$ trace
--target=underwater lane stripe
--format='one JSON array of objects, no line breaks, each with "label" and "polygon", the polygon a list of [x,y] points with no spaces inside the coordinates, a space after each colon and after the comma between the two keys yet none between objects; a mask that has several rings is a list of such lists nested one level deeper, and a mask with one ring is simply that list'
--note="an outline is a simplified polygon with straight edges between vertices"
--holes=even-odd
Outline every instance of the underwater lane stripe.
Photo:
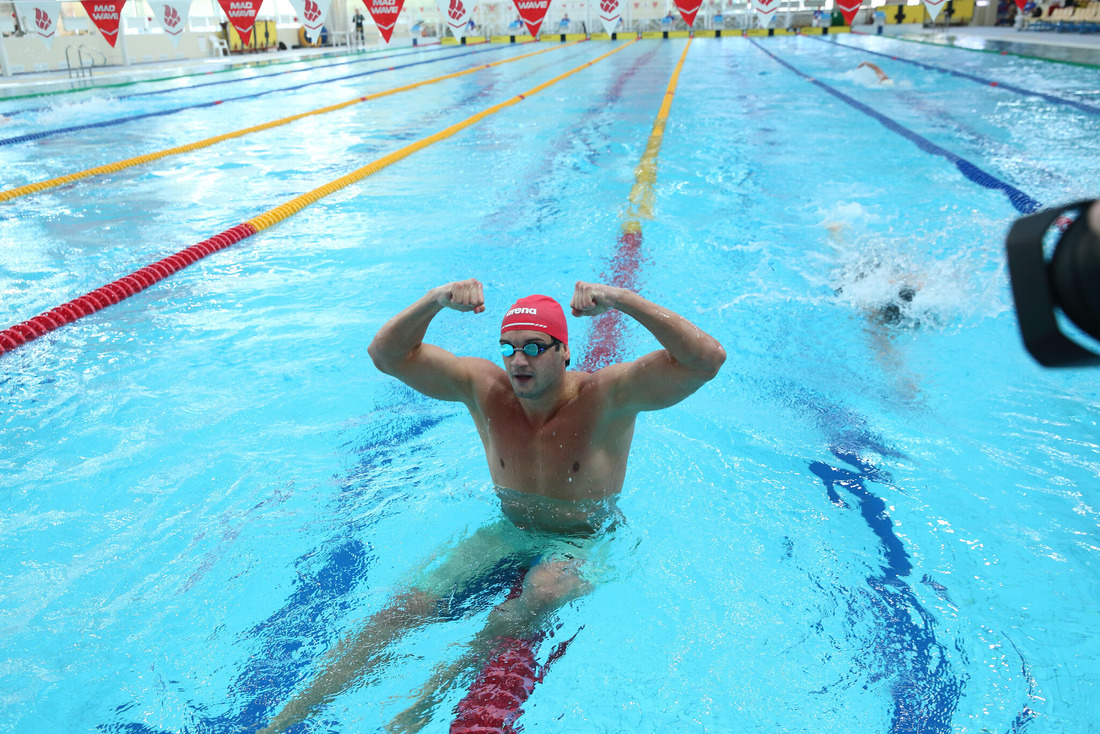
[{"label": "underwater lane stripe", "polygon": [[[628,206],[623,221],[617,249],[610,260],[610,283],[615,286],[637,291],[637,277],[641,262],[641,249],[643,242],[641,220],[653,220],[658,156],[679,78],[692,42],[689,38],[667,86],[643,154],[635,171],[635,180],[628,197]],[[589,343],[579,367],[583,371],[592,372],[620,360],[620,338],[623,330],[621,312],[612,310],[593,323]]]},{"label": "underwater lane stripe", "polygon": [[337,82],[410,67],[499,50],[507,47],[495,47],[426,60],[327,79],[307,82],[301,84],[203,103],[199,103],[161,111],[146,113],[81,125],[42,131],[6,139],[0,139],[0,147],[19,143],[35,141],[54,136],[83,130],[116,126],[144,119],[166,116],[189,110],[211,107],[225,103],[257,98],[275,93],[293,91],[316,85]]},{"label": "underwater lane stripe", "polygon": [[[19,95],[4,96],[0,97],[0,103],[16,100],[60,95],[85,93],[90,91],[153,83],[238,71],[243,68],[248,69],[307,62],[347,56],[380,53],[391,49],[381,48],[376,50],[348,53],[337,53],[320,55],[306,58],[287,59],[272,61],[248,62],[229,62],[225,68],[209,70],[188,74],[95,85],[94,86]],[[437,42],[424,46],[439,46],[438,50],[442,50],[442,45]],[[420,49],[420,46],[409,46],[408,49]]]},{"label": "underwater lane stripe", "polygon": [[[434,143],[449,137],[489,116],[521,101],[521,96],[516,96],[480,112],[433,135],[411,144],[328,184],[290,201],[254,219],[240,224],[213,237],[160,260],[133,273],[76,299],[0,332],[0,355],[58,328],[127,298],[197,261],[274,225],[314,202],[370,175]],[[625,49],[634,43],[634,39],[594,59],[549,80],[524,93],[523,97],[529,97]]]},{"label": "underwater lane stripe", "polygon": [[969,161],[941,147],[892,119],[832,87],[808,75],[764,48],[750,37],[748,41],[783,66],[858,110],[878,121],[883,126],[909,140],[925,152],[942,157],[953,163],[966,178],[988,189],[1004,191],[1015,209],[1025,214],[1037,211],[1041,208],[1041,204],[1025,193],[979,168]]},{"label": "underwater lane stripe", "polygon": [[[186,86],[123,95],[109,98],[113,101],[180,92],[186,92],[203,88],[245,82],[262,81],[284,75],[325,70],[337,67],[370,62],[393,58],[402,58],[415,55],[411,53],[396,53],[383,56],[342,61],[335,63],[281,71],[268,74],[259,74],[255,76],[209,82]],[[27,108],[2,113],[9,117],[52,109],[48,106],[34,108]],[[158,81],[173,80],[182,77],[169,77]],[[228,69],[235,72],[239,69]],[[294,62],[279,62],[283,63],[296,63]],[[86,89],[76,91],[90,91]],[[217,72],[205,72],[208,74]]]},{"label": "underwater lane stripe", "polygon": [[[887,36],[892,40],[964,51],[985,53],[1002,56],[1009,55],[1031,60],[1071,65],[1094,69],[1100,68],[1100,65],[1083,62],[1079,62],[1025,54],[1009,51],[1000,51],[993,49],[978,49],[939,43],[898,36]],[[851,30],[851,34],[869,36],[873,34]]]},{"label": "underwater lane stripe", "polygon": [[25,185],[0,192],[0,202],[6,201],[94,176],[115,172],[171,156],[196,151],[232,139],[281,126],[308,117],[336,111],[364,102],[472,73],[569,46],[581,42],[575,41],[499,61],[480,65],[461,71],[375,93],[332,105],[187,144],[104,165],[59,177]]},{"label": "underwater lane stripe", "polygon": [[1008,83],[990,80],[960,71],[894,55],[848,45],[838,41],[828,42],[813,36],[806,36],[819,42],[834,44],[854,51],[866,53],[893,60],[904,62],[924,69],[948,74],[984,85],[1006,90],[1025,96],[1038,97],[1055,104],[1066,105],[1091,115],[1100,116],[1100,107],[1087,104],[1045,93],[1026,89]]},{"label": "underwater lane stripe", "polygon": [[258,232],[271,227],[320,199],[361,180],[435,143],[450,137],[485,118],[519,102],[576,73],[624,49],[638,40],[634,39],[627,43],[533,88],[478,113],[439,132],[408,145],[321,187],[296,198],[249,221]]}]

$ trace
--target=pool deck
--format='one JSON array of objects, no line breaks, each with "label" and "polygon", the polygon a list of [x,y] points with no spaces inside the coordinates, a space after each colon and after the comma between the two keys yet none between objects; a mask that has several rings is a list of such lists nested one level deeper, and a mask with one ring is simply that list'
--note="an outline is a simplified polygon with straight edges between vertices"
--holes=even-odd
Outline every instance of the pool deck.
[{"label": "pool deck", "polygon": [[[328,47],[317,49],[298,49],[242,56],[186,59],[120,66],[97,67],[93,79],[72,79],[67,71],[56,71],[18,74],[12,77],[0,77],[0,98],[81,88],[93,88],[128,81],[161,79],[184,75],[214,72],[230,68],[260,67],[277,62],[284,63],[321,57],[343,56],[352,53],[345,47]],[[917,24],[885,26],[884,35],[942,45],[990,51],[1002,51],[1100,67],[1100,34],[1021,31],[1008,27],[977,27],[925,28]],[[367,52],[407,50],[413,48],[396,41],[391,47],[366,48]],[[855,26],[852,31],[873,34],[874,28],[869,26]]]}]

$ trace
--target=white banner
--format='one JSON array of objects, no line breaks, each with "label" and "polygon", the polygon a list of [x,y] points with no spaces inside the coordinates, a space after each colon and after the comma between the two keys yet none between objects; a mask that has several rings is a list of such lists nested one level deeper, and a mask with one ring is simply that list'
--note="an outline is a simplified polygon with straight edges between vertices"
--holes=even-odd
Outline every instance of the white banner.
[{"label": "white banner", "polygon": [[938,16],[945,4],[945,0],[924,0],[924,4],[927,11],[931,18],[932,22],[935,22]]},{"label": "white banner", "polygon": [[597,12],[606,33],[610,34],[616,32],[617,27],[621,18],[621,5],[620,0],[592,0],[593,4],[597,6]]},{"label": "white banner", "polygon": [[456,39],[460,40],[464,37],[472,12],[476,9],[473,0],[436,0],[436,4],[442,17]]},{"label": "white banner", "polygon": [[192,0],[148,0],[153,16],[158,22],[160,26],[172,41],[174,48],[178,48],[180,38],[186,27]]},{"label": "white banner", "polygon": [[311,43],[316,42],[319,38],[330,8],[331,0],[289,0],[301,24],[305,30],[305,34]]},{"label": "white banner", "polygon": [[60,13],[62,3],[58,0],[32,0],[28,1],[16,0],[15,5],[22,26],[25,32],[35,33],[42,39],[48,49],[50,49],[58,31],[57,21]]},{"label": "white banner", "polygon": [[779,5],[779,0],[752,0],[751,5],[758,16],[761,27],[766,28],[770,27],[775,18]]}]

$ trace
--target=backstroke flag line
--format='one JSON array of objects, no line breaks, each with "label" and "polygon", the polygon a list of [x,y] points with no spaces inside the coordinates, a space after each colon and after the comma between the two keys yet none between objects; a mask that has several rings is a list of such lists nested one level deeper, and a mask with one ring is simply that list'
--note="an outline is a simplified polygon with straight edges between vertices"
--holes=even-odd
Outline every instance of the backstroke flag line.
[{"label": "backstroke flag line", "polygon": [[441,16],[456,39],[460,40],[464,37],[469,19],[476,7],[473,0],[436,0],[436,4]]},{"label": "backstroke flag line", "polygon": [[[926,9],[932,21],[935,22],[945,3],[945,0],[923,0]],[[1018,6],[1021,0],[1017,0]]]},{"label": "backstroke flag line", "polygon": [[41,38],[48,49],[50,49],[57,33],[58,28],[57,21],[61,8],[61,2],[57,0],[37,0],[25,1],[15,0],[15,7],[24,29],[33,32]]},{"label": "backstroke flag line", "polygon": [[120,22],[120,16],[126,0],[82,0],[81,3],[89,17],[111,47],[115,47],[118,37]]},{"label": "backstroke flag line", "polygon": [[178,48],[180,37],[186,26],[192,0],[147,0],[151,8],[153,16],[172,41],[174,48]]},{"label": "backstroke flag line", "polygon": [[597,7],[598,15],[606,33],[610,34],[615,32],[618,24],[621,18],[621,9],[620,0],[591,0]]},{"label": "backstroke flag line", "polygon": [[243,45],[247,46],[250,42],[252,33],[262,0],[217,0],[228,18],[230,23],[237,31],[242,41]]},{"label": "backstroke flag line", "polygon": [[307,39],[312,43],[319,39],[331,5],[331,0],[289,0],[304,30]]},{"label": "backstroke flag line", "polygon": [[513,0],[518,13],[528,29],[531,36],[536,37],[544,20],[549,8],[550,0]]},{"label": "backstroke flag line", "polygon": [[692,27],[697,14],[702,4],[702,0],[675,0],[676,6],[688,27]]},{"label": "backstroke flag line", "polygon": [[402,9],[404,0],[363,0],[385,43],[388,44],[392,36],[398,18]]},{"label": "backstroke flag line", "polygon": [[751,4],[754,11],[757,15],[762,28],[768,28],[774,20],[779,4],[779,0],[752,0]]}]

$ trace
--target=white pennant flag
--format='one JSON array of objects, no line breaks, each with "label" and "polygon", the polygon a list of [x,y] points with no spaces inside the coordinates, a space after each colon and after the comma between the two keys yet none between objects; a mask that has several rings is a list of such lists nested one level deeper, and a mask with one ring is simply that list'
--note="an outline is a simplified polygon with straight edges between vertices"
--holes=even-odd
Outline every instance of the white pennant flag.
[{"label": "white pennant flag", "polygon": [[757,13],[762,28],[768,28],[774,20],[779,6],[779,0],[752,0],[751,4],[753,9]]},{"label": "white pennant flag", "polygon": [[308,40],[312,43],[316,42],[319,38],[330,8],[331,0],[289,0],[303,27]]},{"label": "white pennant flag", "polygon": [[26,1],[16,0],[15,6],[24,30],[37,34],[43,41],[48,49],[50,49],[58,31],[57,21],[61,8],[61,2],[57,0],[36,0]]},{"label": "white pennant flag", "polygon": [[169,36],[172,41],[174,48],[178,48],[180,38],[187,25],[187,21],[192,0],[147,0],[151,8],[152,13],[165,33]]},{"label": "white pennant flag", "polygon": [[935,22],[945,3],[945,0],[924,0],[924,4],[932,22]]},{"label": "white pennant flag", "polygon": [[597,6],[597,11],[606,33],[611,34],[615,32],[621,17],[621,7],[620,0],[592,0],[592,3]]},{"label": "white pennant flag", "polygon": [[464,36],[472,13],[475,8],[474,0],[440,0],[436,0],[436,4],[442,17],[456,39],[461,40]]}]

